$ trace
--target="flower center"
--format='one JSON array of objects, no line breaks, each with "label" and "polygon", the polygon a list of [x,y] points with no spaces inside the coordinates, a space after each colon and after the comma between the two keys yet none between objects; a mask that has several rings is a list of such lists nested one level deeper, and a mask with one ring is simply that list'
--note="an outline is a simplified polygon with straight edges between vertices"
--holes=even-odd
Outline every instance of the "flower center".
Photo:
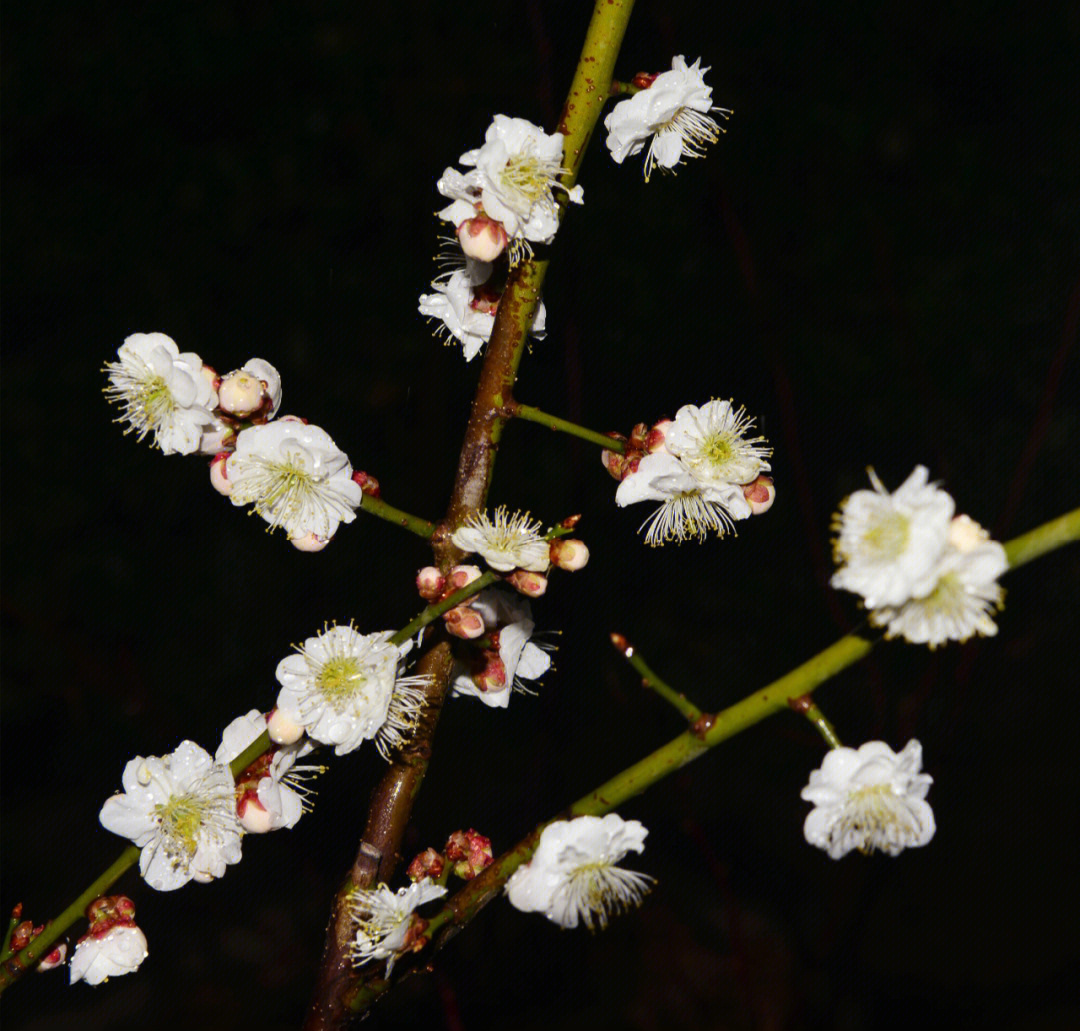
[{"label": "flower center", "polygon": [[905,549],[909,539],[910,521],[903,513],[893,512],[883,518],[876,521],[862,536],[862,542],[878,561],[886,561],[896,559]]},{"label": "flower center", "polygon": [[720,467],[730,460],[735,454],[731,436],[725,433],[714,433],[704,438],[702,442],[701,453],[704,459],[714,467]]},{"label": "flower center", "polygon": [[888,843],[916,837],[917,831],[909,810],[895,794],[889,784],[878,784],[862,787],[851,792],[843,813],[834,832],[839,838],[854,834],[860,839],[859,850],[866,855]]},{"label": "flower center", "polygon": [[321,665],[315,677],[315,682],[319,691],[328,702],[340,711],[345,701],[362,691],[368,681],[357,659],[352,656],[340,656],[328,660]]},{"label": "flower center", "polygon": [[562,170],[553,161],[541,161],[534,155],[528,153],[510,156],[499,176],[502,186],[509,191],[516,193],[527,202],[529,206],[538,201],[551,198],[554,177]]},{"label": "flower center", "polygon": [[217,797],[191,793],[172,796],[167,802],[156,805],[154,810],[158,814],[167,854],[189,861],[198,849],[200,832],[206,824],[218,816],[219,805]]}]

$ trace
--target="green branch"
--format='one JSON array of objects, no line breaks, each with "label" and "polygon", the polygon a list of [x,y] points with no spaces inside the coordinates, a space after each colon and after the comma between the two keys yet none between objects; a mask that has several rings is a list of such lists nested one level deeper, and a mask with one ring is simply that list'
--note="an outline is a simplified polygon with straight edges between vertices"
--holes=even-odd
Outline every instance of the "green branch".
[{"label": "green branch", "polygon": [[362,510],[408,530],[413,533],[425,539],[431,539],[436,529],[435,524],[394,507],[380,499],[365,493],[362,497],[361,506]]},{"label": "green branch", "polygon": [[549,414],[533,406],[524,405],[512,400],[506,407],[511,416],[536,423],[545,426],[551,430],[566,433],[620,454],[625,453],[625,441],[598,432],[579,425],[563,418]]}]

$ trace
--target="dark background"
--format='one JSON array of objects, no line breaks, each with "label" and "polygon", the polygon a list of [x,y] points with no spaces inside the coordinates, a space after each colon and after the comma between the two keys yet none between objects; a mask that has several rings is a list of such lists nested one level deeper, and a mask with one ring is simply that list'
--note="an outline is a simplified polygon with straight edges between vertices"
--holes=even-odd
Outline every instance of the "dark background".
[{"label": "dark background", "polygon": [[[95,816],[132,754],[162,754],[188,736],[212,751],[229,719],[274,700],[276,662],[329,619],[398,628],[420,608],[411,577],[428,557],[422,542],[362,515],[320,555],[300,555],[210,490],[203,459],[164,456],[123,436],[101,394],[103,365],[132,331],[164,331],[223,372],[258,354],[283,373],[285,408],[325,427],[394,504],[434,518],[444,507],[478,366],[435,342],[415,306],[433,271],[437,178],[501,111],[554,127],[592,7],[588,2],[355,4],[351,3],[6,4],[4,33],[3,880],[0,902],[41,920],[60,910],[120,849]],[[618,510],[595,448],[523,423],[507,429],[491,498],[553,521],[579,511],[593,561],[534,606],[540,628],[564,632],[538,698],[516,697],[506,712],[464,698],[448,705],[413,825],[412,852],[474,825],[504,849],[532,825],[679,731],[678,717],[642,691],[606,638],[617,629],[703,707],[724,707],[815,653],[859,621],[855,603],[828,590],[830,513],[872,465],[893,488],[921,461],[969,513],[1004,539],[1078,505],[1076,338],[1080,287],[1075,4],[765,2],[732,6],[639,0],[616,74],[668,68],[672,53],[703,57],[716,102],[736,112],[709,157],[643,184],[639,158],[615,167],[597,136],[582,173],[586,202],[561,229],[546,287],[549,337],[524,358],[518,398],[601,429],[621,429],[718,395],[747,405],[776,448],[777,504],[731,539],[648,550],[635,534],[647,508]],[[803,842],[800,789],[823,755],[820,739],[792,715],[763,723],[620,809],[651,829],[645,854],[627,862],[660,880],[648,903],[598,936],[565,932],[498,902],[378,1009],[371,1027],[905,1029],[914,1023],[1031,1029],[1077,1026],[1077,971],[1075,598],[1080,552],[1073,546],[1009,576],[999,638],[935,653],[894,643],[826,685],[817,696],[845,742],[922,740],[939,833],[926,850],[835,863]],[[64,972],[29,978],[5,999],[6,1027],[297,1027],[318,960],[328,899],[351,858],[379,758],[367,748],[322,777],[316,809],[291,832],[245,842],[245,861],[219,882],[158,896],[126,875],[151,952],[137,976],[68,989]]]}]

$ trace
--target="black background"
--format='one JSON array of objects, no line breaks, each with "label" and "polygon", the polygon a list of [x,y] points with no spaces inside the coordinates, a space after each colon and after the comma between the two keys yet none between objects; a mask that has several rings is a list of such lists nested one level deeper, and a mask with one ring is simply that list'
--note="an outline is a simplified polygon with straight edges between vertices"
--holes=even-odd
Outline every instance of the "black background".
[{"label": "black background", "polygon": [[[415,307],[433,272],[437,178],[501,111],[554,127],[592,8],[587,2],[427,4],[403,2],[361,12],[360,3],[6,4],[4,36],[3,904],[41,920],[64,906],[120,849],[95,816],[132,754],[163,754],[187,736],[212,749],[235,714],[273,704],[275,663],[328,620],[398,628],[420,608],[411,579],[428,556],[422,542],[363,514],[320,555],[302,555],[208,489],[204,460],[164,456],[123,436],[101,394],[103,365],[130,332],[164,331],[223,372],[258,354],[282,371],[285,408],[323,426],[394,504],[433,518],[444,508],[478,366],[436,342]],[[828,590],[830,514],[872,464],[891,488],[924,462],[966,511],[1004,539],[1077,505],[1075,334],[1080,310],[1076,59],[1080,22],[1075,4],[713,4],[639,0],[616,72],[623,78],[701,54],[716,101],[736,113],[709,156],[644,185],[638,158],[615,167],[597,135],[582,173],[586,202],[561,229],[546,286],[549,335],[523,361],[518,398],[601,429],[622,429],[717,395],[747,405],[774,446],[778,502],[729,540],[648,550],[635,533],[646,508],[619,510],[595,448],[524,423],[507,429],[491,498],[551,521],[579,511],[593,561],[534,606],[539,627],[564,633],[539,695],[494,712],[467,698],[447,706],[408,844],[410,853],[474,825],[503,849],[539,820],[679,731],[679,718],[641,690],[606,638],[618,629],[703,708],[724,707],[821,649],[860,620],[856,605]],[[645,854],[626,863],[659,878],[648,903],[598,936],[565,932],[498,902],[378,1009],[371,1026],[452,1028],[907,1028],[914,1022],[1035,1029],[1075,1026],[1077,977],[1075,596],[1080,558],[1074,546],[1009,575],[998,639],[937,652],[888,644],[818,692],[845,742],[922,740],[939,828],[932,846],[898,857],[832,861],[803,842],[801,788],[823,749],[809,725],[781,714],[620,808],[651,829]],[[6,1027],[297,1027],[319,956],[328,901],[351,856],[379,759],[371,749],[332,764],[313,811],[292,832],[246,841],[244,862],[219,882],[159,896],[126,875],[151,952],[137,976],[68,989],[64,972],[30,978],[5,998]]]}]

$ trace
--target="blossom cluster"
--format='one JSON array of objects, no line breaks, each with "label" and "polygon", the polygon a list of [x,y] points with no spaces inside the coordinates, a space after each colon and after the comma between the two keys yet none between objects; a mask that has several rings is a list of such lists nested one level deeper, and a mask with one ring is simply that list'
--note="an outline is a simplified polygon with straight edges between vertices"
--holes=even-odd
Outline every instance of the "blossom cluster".
[{"label": "blossom cluster", "polygon": [[623,453],[604,449],[601,461],[619,484],[615,502],[621,507],[641,501],[658,501],[662,503],[640,527],[646,530],[645,542],[654,546],[696,538],[701,542],[712,532],[721,537],[734,529],[734,522],[768,510],[775,496],[768,459],[772,454],[763,437],[748,437],[754,423],[742,407],[736,409],[731,401],[713,399],[701,407],[690,404],[680,407],[674,420],[662,420],[651,427],[639,423],[628,438],[611,435],[625,441]]},{"label": "blossom cluster", "polygon": [[670,172],[685,159],[705,156],[705,145],[715,143],[723,129],[712,115],[728,118],[732,111],[712,105],[712,90],[704,84],[704,74],[710,68],[700,68],[700,58],[688,66],[683,55],[675,55],[671,70],[657,75],[638,75],[633,84],[639,89],[634,95],[618,103],[606,117],[604,124],[608,131],[606,145],[614,160],[619,164],[647,147],[643,174],[647,183],[655,167]]},{"label": "blossom cluster", "polygon": [[905,482],[890,495],[872,469],[869,474],[874,489],[854,491],[842,504],[834,522],[834,554],[839,567],[831,580],[831,585],[861,595],[872,624],[886,628],[886,635],[936,647],[948,641],[964,641],[976,634],[993,637],[998,630],[990,613],[1001,606],[1004,593],[996,581],[1009,568],[1004,548],[967,515],[956,516],[954,498],[928,481],[928,469],[918,465]]},{"label": "blossom cluster", "polygon": [[344,522],[352,522],[364,495],[348,459],[325,431],[293,415],[276,418],[281,404],[281,376],[269,362],[256,357],[222,378],[194,352],[180,353],[175,341],[161,333],[130,335],[118,350],[118,361],[106,364],[109,381],[105,397],[120,406],[120,421],[141,440],[153,433],[153,443],[165,454],[212,454],[211,484],[237,506],[248,505],[274,529],[280,526],[297,549],[309,551],[321,550]]}]

